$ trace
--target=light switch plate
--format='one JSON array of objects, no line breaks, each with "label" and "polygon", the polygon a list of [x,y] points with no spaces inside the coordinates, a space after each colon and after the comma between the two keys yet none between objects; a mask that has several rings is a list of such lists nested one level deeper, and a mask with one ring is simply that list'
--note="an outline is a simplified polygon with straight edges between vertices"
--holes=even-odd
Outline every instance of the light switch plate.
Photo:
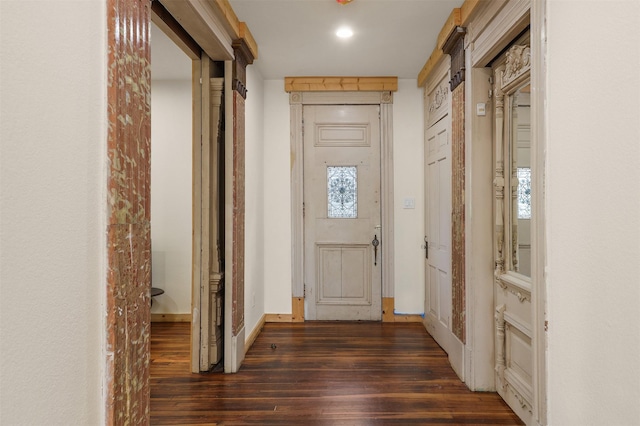
[{"label": "light switch plate", "polygon": [[414,209],[415,207],[415,199],[413,198],[406,198],[404,199],[403,208],[406,209]]}]

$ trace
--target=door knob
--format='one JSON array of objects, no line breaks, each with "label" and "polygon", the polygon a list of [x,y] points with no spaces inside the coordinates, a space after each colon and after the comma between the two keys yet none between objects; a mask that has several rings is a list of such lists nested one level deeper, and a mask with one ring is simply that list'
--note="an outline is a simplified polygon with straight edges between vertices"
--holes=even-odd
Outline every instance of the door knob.
[{"label": "door knob", "polygon": [[426,235],[424,238],[424,245],[422,245],[422,248],[425,249],[425,258],[428,259],[429,249],[429,245],[428,240]]},{"label": "door knob", "polygon": [[372,243],[374,250],[374,266],[377,266],[377,253],[378,247],[380,243],[378,239],[377,240],[377,235],[374,235],[374,240],[373,238]]}]

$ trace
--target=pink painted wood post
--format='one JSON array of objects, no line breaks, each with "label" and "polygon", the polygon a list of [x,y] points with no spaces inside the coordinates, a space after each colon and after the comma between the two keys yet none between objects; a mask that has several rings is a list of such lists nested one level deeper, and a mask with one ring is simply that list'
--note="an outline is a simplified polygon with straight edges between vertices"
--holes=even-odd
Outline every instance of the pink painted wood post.
[{"label": "pink painted wood post", "polygon": [[106,424],[149,424],[149,346],[150,324],[150,21],[150,0],[107,0],[108,67],[107,73],[108,135],[108,226],[106,231],[108,235],[108,267],[106,307],[107,323],[106,420]]}]

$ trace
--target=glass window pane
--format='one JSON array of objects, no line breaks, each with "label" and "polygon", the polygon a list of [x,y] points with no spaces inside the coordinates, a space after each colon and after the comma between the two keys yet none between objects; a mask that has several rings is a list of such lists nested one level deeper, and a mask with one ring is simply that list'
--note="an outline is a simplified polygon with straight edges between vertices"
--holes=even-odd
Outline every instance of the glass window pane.
[{"label": "glass window pane", "polygon": [[519,181],[517,192],[518,204],[518,219],[531,219],[531,168],[517,168],[517,177]]},{"label": "glass window pane", "polygon": [[357,167],[353,166],[327,166],[327,173],[328,211],[328,218],[357,218]]}]

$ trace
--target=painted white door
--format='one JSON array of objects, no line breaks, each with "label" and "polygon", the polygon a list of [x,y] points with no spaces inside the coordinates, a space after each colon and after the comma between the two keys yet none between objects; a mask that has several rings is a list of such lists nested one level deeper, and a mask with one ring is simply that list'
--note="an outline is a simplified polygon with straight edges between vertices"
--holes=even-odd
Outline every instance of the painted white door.
[{"label": "painted white door", "polygon": [[380,142],[379,105],[312,105],[303,108],[304,170],[305,275],[305,318],[312,320],[381,320],[381,257],[383,250],[380,231],[381,218],[380,197]]},{"label": "painted white door", "polygon": [[533,380],[533,328],[531,258],[530,222],[533,218],[531,204],[536,194],[531,191],[531,175],[536,171],[531,169],[529,154],[534,142],[530,139],[529,76],[528,68],[520,68],[519,56],[526,52],[527,47],[515,45],[494,65],[495,121],[495,208],[494,212],[495,234],[495,372],[497,391],[518,416],[527,424],[533,424],[534,385]]},{"label": "painted white door", "polygon": [[451,352],[453,335],[451,329],[452,303],[451,252],[451,240],[452,236],[451,223],[452,201],[451,195],[452,187],[451,178],[452,174],[451,165],[451,145],[449,129],[450,118],[446,116],[427,130],[425,140],[425,174],[426,202],[425,271],[426,286],[425,317],[425,324],[429,333],[447,353]]}]

